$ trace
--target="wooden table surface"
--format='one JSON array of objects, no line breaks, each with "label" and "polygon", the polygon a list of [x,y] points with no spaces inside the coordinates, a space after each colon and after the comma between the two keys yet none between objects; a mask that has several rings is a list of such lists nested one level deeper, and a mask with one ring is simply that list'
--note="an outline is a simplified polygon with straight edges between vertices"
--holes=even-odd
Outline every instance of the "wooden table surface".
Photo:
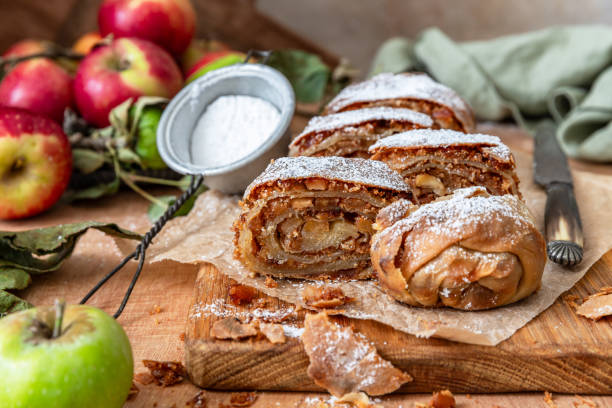
[{"label": "wooden table surface", "polygon": [[[131,340],[136,364],[135,373],[143,372],[142,359],[182,361],[183,357],[182,335],[185,331],[186,320],[198,267],[171,263],[147,266],[134,290],[131,299],[119,320]],[[77,303],[86,292],[122,258],[112,240],[97,231],[91,231],[83,236],[72,256],[59,271],[35,277],[32,286],[18,294],[36,305],[51,304],[54,298],[63,297],[69,303]],[[18,222],[0,222],[0,230],[19,230],[85,220],[111,221],[131,230],[144,231],[150,226],[145,215],[147,202],[131,192],[124,192],[110,198],[68,205],[57,205],[50,211],[38,217]],[[152,385],[138,385],[140,392],[134,400],[125,404],[129,408],[156,406],[162,408],[175,406],[181,407],[199,391],[195,386],[186,382],[173,387],[163,388]],[[532,394],[463,395],[458,396],[459,407],[492,407],[496,406],[508,408],[546,407],[542,393]],[[88,302],[112,314],[116,310],[136,265],[130,264],[109,282]],[[260,394],[254,407],[315,407],[316,401],[330,399],[328,394],[298,393],[279,393],[265,392]],[[415,402],[427,402],[429,395],[397,395],[380,398],[384,407],[413,407]],[[530,141],[510,128],[506,133],[510,137],[514,148],[530,150]],[[220,403],[228,401],[230,393],[220,392],[207,392],[208,407],[217,407]],[[580,402],[579,398],[572,395],[553,395],[559,408],[574,407],[574,402]],[[612,274],[612,250],[592,267],[609,269]],[[612,396],[590,396],[600,407],[612,407]],[[162,309],[160,313],[153,312],[157,305]],[[609,172],[608,168],[602,167],[602,172]]]}]

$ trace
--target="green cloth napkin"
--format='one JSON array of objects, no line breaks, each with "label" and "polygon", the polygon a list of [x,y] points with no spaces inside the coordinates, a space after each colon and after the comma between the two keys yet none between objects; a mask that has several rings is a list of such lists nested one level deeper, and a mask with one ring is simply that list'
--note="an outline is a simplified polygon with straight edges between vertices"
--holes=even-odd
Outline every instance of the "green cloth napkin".
[{"label": "green cloth napkin", "polygon": [[459,43],[453,41],[436,27],[424,31],[414,40],[399,38],[389,39],[379,50],[373,63],[371,75],[382,72],[426,71],[437,80],[454,89],[470,103],[479,119],[497,121],[511,116],[521,125],[530,130],[537,121],[552,117],[559,125],[557,135],[564,150],[572,157],[601,162],[612,162],[612,27],[589,25],[555,27],[527,33],[507,36],[490,40]]}]

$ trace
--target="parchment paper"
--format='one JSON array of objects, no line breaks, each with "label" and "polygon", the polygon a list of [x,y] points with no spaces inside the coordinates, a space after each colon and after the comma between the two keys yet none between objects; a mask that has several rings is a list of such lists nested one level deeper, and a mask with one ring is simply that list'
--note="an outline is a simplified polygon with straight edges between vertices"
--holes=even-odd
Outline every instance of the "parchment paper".
[{"label": "parchment paper", "polygon": [[[360,281],[333,283],[341,288],[347,296],[354,297],[355,301],[342,306],[343,314],[351,318],[376,320],[408,333],[421,337],[434,336],[472,344],[495,345],[506,339],[553,303],[564,292],[572,287],[600,257],[612,247],[612,218],[608,216],[612,197],[612,176],[574,171],[575,188],[585,233],[585,250],[583,262],[573,270],[563,268],[551,262],[546,263],[541,289],[533,295],[518,303],[487,311],[467,312],[448,309],[427,309],[411,307],[395,301],[379,289],[373,281]],[[251,273],[233,258],[233,234],[230,228],[239,211],[237,203],[239,197],[230,197],[211,190],[198,198],[194,208],[188,216],[177,218],[169,222],[155,240],[148,253],[150,263],[171,260],[186,263],[211,262],[223,273],[239,282],[256,288],[269,295],[306,308],[301,296],[302,290],[308,285],[322,285],[317,282],[277,279],[278,287],[270,288],[266,286],[264,277],[250,277]],[[522,192],[542,231],[545,194],[532,180],[532,159],[530,155],[520,152],[515,152]]]}]

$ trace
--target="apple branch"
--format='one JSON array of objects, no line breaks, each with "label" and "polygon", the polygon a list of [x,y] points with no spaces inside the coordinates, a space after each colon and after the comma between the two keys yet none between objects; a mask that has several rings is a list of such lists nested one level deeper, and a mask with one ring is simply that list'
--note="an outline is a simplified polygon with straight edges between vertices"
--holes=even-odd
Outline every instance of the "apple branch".
[{"label": "apple branch", "polygon": [[37,58],[47,58],[54,59],[63,58],[78,61],[84,58],[86,56],[84,54],[78,53],[67,49],[57,48],[52,49],[32,54],[20,56],[6,57],[0,57],[0,68],[4,69],[5,66],[9,66],[13,65],[29,60]]}]

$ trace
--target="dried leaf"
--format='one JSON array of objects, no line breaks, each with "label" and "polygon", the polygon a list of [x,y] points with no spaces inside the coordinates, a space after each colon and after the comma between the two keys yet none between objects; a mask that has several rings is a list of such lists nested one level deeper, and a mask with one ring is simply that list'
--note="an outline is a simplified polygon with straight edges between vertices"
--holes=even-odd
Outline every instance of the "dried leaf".
[{"label": "dried leaf", "polygon": [[9,290],[14,289],[18,290],[25,289],[31,282],[31,276],[26,272],[20,269],[12,268],[6,268],[0,269],[0,290]]},{"label": "dried leaf", "polygon": [[115,194],[119,190],[120,184],[120,180],[117,178],[112,181],[108,183],[104,183],[93,186],[82,190],[78,190],[70,192],[66,198],[69,201],[84,199],[94,199],[99,198],[103,196]]},{"label": "dried leaf", "polygon": [[73,162],[73,167],[83,174],[88,174],[92,173],[102,167],[107,161],[107,159],[104,153],[92,150],[80,148],[72,148]]},{"label": "dried leaf", "polygon": [[12,231],[0,231],[0,268],[9,266],[23,269],[32,273],[44,273],[58,269],[63,261],[71,254],[79,237],[91,227],[112,236],[133,239],[142,239],[139,234],[120,228],[116,224],[89,221],[77,223],[60,225],[49,227],[18,232]]},{"label": "dried leaf", "polygon": [[4,290],[23,289],[31,283],[31,275],[47,273],[58,269],[64,261],[72,252],[80,236],[84,234],[89,228],[93,228],[113,236],[141,240],[140,235],[121,228],[114,224],[89,221],[78,223],[61,225],[44,228],[18,232],[10,231],[0,231],[0,315],[28,308],[31,304]]},{"label": "dried leaf", "polygon": [[[147,211],[148,219],[153,223],[157,221],[164,213],[168,207],[172,205],[176,201],[177,197],[172,195],[165,195],[161,196],[157,196],[156,199],[166,204],[166,207],[162,207],[156,203],[151,203]],[[192,208],[198,196],[208,189],[207,187],[203,185],[182,205],[174,215],[174,217],[187,215]]]},{"label": "dried leaf", "polygon": [[10,313],[16,312],[30,308],[32,305],[26,301],[10,293],[0,289],[0,318]]}]

